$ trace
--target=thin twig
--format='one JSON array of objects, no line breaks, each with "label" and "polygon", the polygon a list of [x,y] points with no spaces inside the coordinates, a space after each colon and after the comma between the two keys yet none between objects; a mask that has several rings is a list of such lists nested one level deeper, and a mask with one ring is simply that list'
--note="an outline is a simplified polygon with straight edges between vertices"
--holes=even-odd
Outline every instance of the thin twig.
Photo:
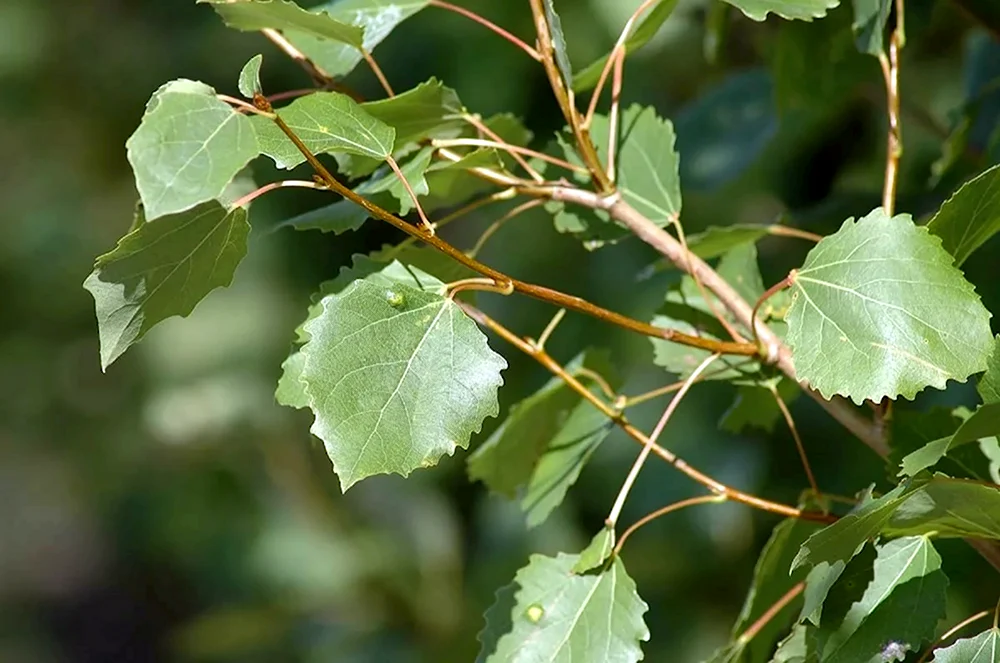
[{"label": "thin twig", "polygon": [[791,286],[796,270],[792,270],[785,278],[769,288],[759,297],[754,306],[751,313],[751,327],[753,334],[754,342],[759,345],[760,343],[757,325],[758,321],[758,312],[763,303],[779,292]]},{"label": "thin twig", "polygon": [[[464,312],[479,324],[493,332],[538,362],[594,406],[637,443],[646,446],[648,437],[629,422],[624,414],[596,396],[542,349],[538,349],[529,340],[521,338],[478,309],[464,302],[456,302]],[[724,495],[727,499],[779,515],[828,524],[838,520],[835,516],[817,512],[803,510],[757,497],[732,488],[701,472],[673,453],[654,442],[651,446],[652,452],[679,471],[717,495]]]},{"label": "thin twig", "polygon": [[629,493],[651,451],[652,446],[656,444],[660,435],[683,398],[702,372],[713,362],[721,356],[715,353],[704,359],[685,381],[682,386],[671,400],[654,429],[645,442],[641,451],[632,466],[621,487],[611,510],[605,522],[608,527],[614,528]]},{"label": "thin twig", "polygon": [[612,93],[612,98],[609,116],[608,154],[607,175],[612,184],[616,182],[616,152],[618,137],[618,130],[620,99],[622,87],[623,65],[625,54],[624,48],[615,57],[613,70]]},{"label": "thin twig", "polygon": [[258,109],[250,103],[232,96],[223,94],[216,94],[216,98],[233,106],[238,110],[247,113],[269,116],[269,114]]},{"label": "thin twig", "polygon": [[363,47],[359,49],[362,56],[376,77],[383,89],[390,98],[395,96],[394,92],[383,72],[370,52]]},{"label": "thin twig", "polygon": [[777,224],[772,224],[767,227],[768,234],[775,236],[782,236],[802,239],[817,243],[823,239],[823,236],[814,233],[791,227]]},{"label": "thin twig", "polygon": [[[309,149],[279,115],[274,114],[273,121],[293,143],[328,188],[361,207],[373,217],[386,222],[409,235],[421,240],[463,265],[485,277],[493,279],[500,287],[509,282],[515,291],[558,306],[583,313],[641,334],[696,347],[718,353],[751,356],[756,354],[756,347],[751,344],[720,341],[692,336],[673,329],[658,327],[597,306],[582,298],[570,295],[545,287],[517,280],[472,258],[427,230],[409,223],[353,191],[337,180]],[[273,112],[270,103],[261,94],[254,97],[254,104],[262,111]]]},{"label": "thin twig", "polygon": [[888,125],[887,140],[887,150],[882,205],[887,215],[892,216],[894,212],[900,159],[903,151],[900,120],[899,81],[899,50],[898,39],[895,33],[890,39],[888,56],[880,54],[879,59],[886,87]]},{"label": "thin twig", "polygon": [[573,370],[573,375],[589,379],[597,385],[608,399],[613,401],[617,398],[617,394],[606,379],[596,371],[583,367]]},{"label": "thin twig", "polygon": [[334,80],[332,76],[316,64],[300,50],[285,38],[281,33],[276,30],[268,28],[261,31],[268,39],[295,61],[306,71],[317,85],[321,87],[328,87]]},{"label": "thin twig", "polygon": [[650,522],[660,517],[687,507],[700,504],[717,503],[722,503],[727,501],[727,495],[713,494],[709,495],[689,498],[656,510],[648,514],[634,523],[628,528],[624,532],[614,548],[613,555],[618,555],[627,539],[636,531]]},{"label": "thin twig", "polygon": [[742,647],[747,644],[784,608],[804,591],[805,586],[805,582],[803,581],[798,583],[791,588],[769,608],[749,627],[738,637],[737,641]]},{"label": "thin twig", "polygon": [[230,209],[234,209],[238,207],[244,207],[261,195],[280,188],[308,188],[318,190],[326,190],[326,186],[315,181],[309,180],[284,180],[267,184],[249,193],[235,201],[230,205]]},{"label": "thin twig", "polygon": [[404,187],[418,213],[418,215],[426,231],[432,235],[434,234],[435,228],[427,217],[419,201],[418,197],[393,157],[389,154],[386,158],[386,162],[393,171]]},{"label": "thin twig", "polygon": [[501,227],[524,212],[544,204],[544,201],[540,199],[529,199],[529,200],[515,207],[489,225],[478,239],[474,246],[468,251],[468,255],[474,258],[477,257],[485,244]]},{"label": "thin twig", "polygon": [[526,53],[536,61],[541,62],[541,56],[537,50],[509,32],[493,23],[481,16],[471,11],[440,0],[428,0],[428,6],[434,6],[454,12],[478,23],[516,46]]},{"label": "thin twig", "polygon": [[540,183],[544,182],[544,177],[523,158],[518,150],[510,149],[514,147],[486,125],[479,117],[471,113],[463,113],[462,119],[476,128],[481,135],[480,137],[485,136],[493,140],[497,144],[493,147],[507,151],[510,155],[525,171],[536,183]]},{"label": "thin twig", "polygon": [[[510,153],[512,155],[527,155],[554,164],[571,171],[586,174],[587,169],[569,162],[563,159],[528,148],[494,140],[467,138],[457,139],[436,139],[431,141],[431,145],[435,147],[489,147]],[[530,173],[534,172],[538,177],[537,181],[541,183],[545,181],[544,177],[537,173],[528,164],[523,165]]]},{"label": "thin twig", "polygon": [[550,337],[564,317],[567,309],[559,309],[546,326],[542,333],[534,344],[538,349],[544,349],[545,345]]},{"label": "thin twig", "polygon": [[[946,632],[931,645],[918,660],[917,663],[925,663],[935,650],[947,641],[960,630],[984,617],[994,612],[990,610],[983,610],[960,622]],[[996,623],[994,623],[994,628],[996,627]]]},{"label": "thin twig", "polygon": [[778,407],[782,414],[790,430],[797,448],[806,475],[814,495],[820,496],[820,491],[806,454],[802,441],[795,423],[787,406],[784,402],[773,382],[768,382],[767,387],[774,398]]},{"label": "thin twig", "polygon": [[[623,407],[627,409],[661,396],[675,392],[681,388],[684,384],[686,380],[682,380],[633,396],[625,397]],[[739,361],[735,364],[714,368],[705,372],[699,377],[699,381],[703,381],[735,369],[738,369],[741,365],[751,363],[752,360],[747,359]]]}]

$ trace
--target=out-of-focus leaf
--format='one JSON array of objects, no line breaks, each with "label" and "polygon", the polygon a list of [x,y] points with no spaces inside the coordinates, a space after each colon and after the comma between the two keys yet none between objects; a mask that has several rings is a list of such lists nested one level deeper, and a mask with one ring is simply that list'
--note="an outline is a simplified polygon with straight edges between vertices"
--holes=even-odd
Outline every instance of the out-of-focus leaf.
[{"label": "out-of-focus leaf", "polygon": [[246,63],[241,71],[238,82],[238,88],[245,97],[250,98],[262,91],[259,74],[263,56],[258,54],[252,58]]},{"label": "out-of-focus leaf", "polygon": [[993,351],[987,365],[987,369],[979,381],[978,386],[978,390],[985,404],[990,403],[1000,402],[1000,335],[994,341]]},{"label": "out-of-focus leaf", "polygon": [[344,76],[351,72],[363,58],[359,45],[370,53],[402,22],[428,5],[426,0],[332,0],[312,7],[311,11],[321,16],[326,15],[339,22],[363,31],[363,37],[359,43],[328,39],[313,32],[289,30],[285,37],[330,76]]},{"label": "out-of-focus leaf", "polygon": [[937,439],[910,453],[902,461],[899,476],[914,476],[919,472],[934,465],[946,455],[961,446],[1000,434],[1000,402],[986,404],[977,409],[952,435]]},{"label": "out-of-focus leaf", "polygon": [[1000,164],[984,172],[958,189],[948,201],[947,200],[927,225],[928,231],[942,238],[942,246],[954,257],[956,266],[961,265],[972,253],[1000,230]]},{"label": "out-of-focus leaf", "polygon": [[639,643],[649,639],[649,632],[642,618],[648,607],[637,594],[634,581],[629,577],[620,558],[616,558],[609,568],[598,574],[575,575],[570,571],[579,562],[579,555],[560,554],[555,558],[532,555],[529,564],[517,573],[515,581],[519,587],[516,596],[516,604],[511,613],[513,628],[497,642],[496,651],[486,660],[490,663],[511,663],[528,660],[549,661],[572,661],[576,663],[635,663],[644,658]]},{"label": "out-of-focus leaf", "polygon": [[[313,154],[330,153],[344,153],[383,160],[392,154],[395,137],[395,129],[368,114],[362,107],[346,95],[335,92],[316,92],[297,99],[287,106],[276,111],[295,134]],[[251,119],[257,132],[261,151],[272,159],[279,168],[290,169],[305,162],[305,158],[294,144],[270,118],[255,114]]]},{"label": "out-of-focus leaf", "polygon": [[[755,385],[739,386],[735,401],[723,415],[720,421],[720,428],[735,434],[744,433],[749,428],[757,428],[772,434],[775,424],[783,417],[771,389],[765,386]],[[802,392],[799,386],[789,379],[775,378],[779,397],[789,404]]]},{"label": "out-of-focus leaf", "polygon": [[910,399],[927,386],[943,388],[948,379],[963,381],[970,375],[984,370],[994,340],[988,323],[991,315],[960,271],[952,265],[952,258],[926,230],[916,227],[908,215],[887,216],[880,207],[858,222],[848,219],[837,233],[822,240],[810,251],[802,268],[794,274],[793,303],[786,317],[789,327],[787,339],[799,379],[808,383],[829,398],[838,393],[860,403],[901,396]]},{"label": "out-of-focus leaf", "polygon": [[215,90],[202,83],[185,80],[176,80],[161,87],[150,99],[140,125],[127,141],[127,156],[135,175],[136,183],[148,220],[190,209],[196,205],[219,197],[233,179],[260,151],[256,134],[250,120],[216,97]]},{"label": "out-of-focus leaf", "polygon": [[[994,627],[971,638],[959,639],[949,646],[936,649],[930,663],[996,663],[1000,654],[1000,630]],[[997,20],[1000,26],[1000,11],[998,11]]]},{"label": "out-of-focus leaf", "polygon": [[854,20],[852,27],[856,38],[859,51],[876,57],[884,52],[884,34],[889,14],[892,7],[892,0],[853,0],[854,14]]},{"label": "out-of-focus leaf", "polygon": [[435,464],[440,457],[468,444],[469,437],[480,428],[484,418],[498,414],[496,394],[506,362],[488,347],[484,335],[450,298],[402,284],[388,286],[370,279],[356,281],[341,293],[325,296],[321,314],[304,327],[311,339],[302,347],[306,357],[302,378],[315,418],[311,431],[324,441],[344,491],[362,478],[376,474],[397,473],[406,476],[415,469]]},{"label": "out-of-focus leaf", "polygon": [[317,38],[335,41],[356,48],[362,45],[362,29],[337,20],[326,14],[306,11],[295,3],[287,0],[198,0],[199,3],[209,3],[223,19],[230,28],[246,31],[257,31],[265,29],[273,29],[281,31],[294,30]]},{"label": "out-of-focus leaf", "polygon": [[99,329],[102,367],[106,368],[157,323],[171,316],[187,316],[212,289],[229,285],[240,262],[246,254],[249,226],[246,209],[240,208],[228,210],[214,200],[190,210],[139,224],[137,228],[122,238],[114,250],[97,258],[94,270],[83,285],[94,297]]},{"label": "out-of-focus leaf", "polygon": [[773,82],[766,70],[753,70],[731,76],[680,112],[676,118],[677,150],[684,157],[680,162],[680,179],[686,188],[694,190],[712,190],[738,177],[755,161],[774,135],[778,125],[773,96]]},{"label": "out-of-focus leaf", "polygon": [[840,0],[724,0],[741,10],[748,17],[756,21],[762,21],[766,19],[768,13],[772,12],[785,19],[798,19],[807,21],[825,16],[828,10],[836,7],[840,4]]},{"label": "out-of-focus leaf", "polygon": [[[671,15],[677,4],[678,0],[661,0],[650,10],[625,41],[626,55],[630,54],[647,44]],[[595,87],[611,53],[609,52],[575,74],[573,78],[573,90],[579,93]]]}]

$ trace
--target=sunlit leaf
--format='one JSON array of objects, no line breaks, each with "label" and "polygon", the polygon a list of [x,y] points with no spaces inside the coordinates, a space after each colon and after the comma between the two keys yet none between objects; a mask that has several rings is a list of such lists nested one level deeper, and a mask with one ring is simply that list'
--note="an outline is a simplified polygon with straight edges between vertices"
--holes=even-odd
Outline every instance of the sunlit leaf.
[{"label": "sunlit leaf", "polygon": [[223,19],[230,28],[246,31],[257,31],[265,29],[273,29],[281,31],[294,30],[318,38],[336,41],[356,48],[362,46],[362,29],[334,19],[327,14],[310,12],[287,0],[198,0],[198,3],[209,3]]},{"label": "sunlit leaf", "polygon": [[963,422],[953,434],[933,441],[907,455],[902,461],[900,475],[913,476],[920,471],[929,468],[958,447],[1000,434],[1000,402],[986,404],[977,409],[967,420]]},{"label": "sunlit leaf", "polygon": [[802,268],[793,274],[793,303],[787,315],[789,342],[798,377],[829,398],[838,393],[858,402],[902,395],[910,400],[925,387],[943,388],[948,379],[963,381],[970,375],[985,369],[993,341],[989,323],[990,314],[936,239],[914,225],[908,215],[889,217],[879,208],[860,221],[847,220],[837,233],[822,240],[810,252]]},{"label": "sunlit leaf", "polygon": [[[802,610],[798,619],[802,622],[807,622],[817,626],[827,626],[839,624],[851,606],[860,599],[873,576],[873,566],[876,554],[873,546],[863,543],[856,554],[848,560],[839,560],[832,563],[822,562],[813,567],[807,575],[803,596]],[[810,647],[820,651],[826,639],[820,631],[811,631],[808,641]],[[870,495],[866,495],[866,499],[870,499]]]},{"label": "sunlit leaf", "polygon": [[312,7],[311,12],[323,12],[340,23],[354,26],[363,30],[363,38],[359,44],[340,40],[330,40],[314,33],[290,30],[286,37],[326,73],[332,76],[343,76],[351,72],[364,58],[357,46],[361,44],[366,51],[371,52],[402,22],[427,6],[427,0],[334,0]]},{"label": "sunlit leaf", "polygon": [[157,323],[171,316],[187,316],[212,289],[229,285],[238,265],[246,253],[249,229],[246,209],[227,210],[214,200],[190,210],[141,224],[121,239],[115,249],[97,258],[94,270],[83,285],[94,297],[99,329],[102,367],[106,368]]},{"label": "sunlit leaf", "polygon": [[854,14],[854,21],[852,27],[856,37],[858,48],[861,52],[876,56],[876,57],[884,52],[884,36],[886,25],[892,6],[892,0],[853,0]]},{"label": "sunlit leaf", "polygon": [[[934,656],[931,660],[932,663],[995,663],[1000,657],[1000,630],[994,627],[971,638],[959,639],[949,646],[934,650]],[[1000,19],[1000,12],[997,17]]]},{"label": "sunlit leaf", "polygon": [[953,255],[956,265],[961,265],[971,253],[1000,231],[1000,164],[986,171],[963,185],[943,205],[927,225],[927,229],[933,234],[941,237],[944,249]]},{"label": "sunlit leaf", "polygon": [[[632,32],[626,40],[625,44],[626,54],[629,55],[648,43],[672,13],[677,4],[677,0],[661,0],[650,10],[646,14],[640,23]],[[578,93],[595,87],[611,53],[609,52],[580,71],[576,72],[573,78],[573,89]]]},{"label": "sunlit leaf", "polygon": [[851,605],[841,623],[826,634],[820,661],[828,663],[880,663],[901,658],[905,653],[919,650],[922,643],[933,637],[936,624],[945,614],[945,597],[948,581],[941,569],[941,559],[928,538],[918,536],[898,539],[877,547],[873,577],[860,600]]},{"label": "sunlit leaf", "polygon": [[756,21],[764,21],[770,11],[783,18],[792,19],[808,20],[825,16],[828,10],[840,5],[840,0],[724,0],[741,10],[748,17]]},{"label": "sunlit leaf", "polygon": [[643,658],[639,643],[648,640],[649,632],[643,620],[647,606],[637,594],[634,581],[629,577],[620,558],[616,558],[609,568],[598,574],[574,575],[571,570],[578,561],[580,556],[561,554],[554,558],[533,554],[527,566],[518,571],[515,581],[519,587],[516,596],[516,604],[511,613],[513,628],[499,640],[495,652],[486,660],[490,663],[511,663],[523,661],[572,661],[576,663],[635,663]]},{"label": "sunlit leaf", "polygon": [[467,446],[471,434],[479,430],[484,418],[498,414],[496,394],[506,362],[487,347],[485,336],[449,297],[400,284],[388,286],[370,279],[355,282],[342,292],[322,298],[322,313],[304,327],[311,339],[301,349],[307,356],[302,376],[315,418],[311,431],[324,442],[344,491],[362,478],[376,474],[395,473],[405,476],[415,469],[435,464],[441,456]]},{"label": "sunlit leaf", "polygon": [[730,76],[680,111],[676,117],[677,151],[684,157],[680,162],[680,179],[686,188],[694,190],[712,190],[736,178],[755,162],[777,131],[778,123],[774,100],[773,83],[768,71],[755,69]]},{"label": "sunlit leaf", "polygon": [[262,62],[262,56],[258,54],[252,58],[246,63],[241,71],[238,82],[238,88],[241,94],[248,98],[253,98],[254,94],[259,94],[262,90],[260,80],[260,69]]},{"label": "sunlit leaf", "polygon": [[213,89],[201,83],[178,79],[163,86],[150,99],[140,125],[126,143],[128,159],[134,172],[137,186],[148,220],[186,210],[220,196],[231,181],[260,151],[256,134],[249,118],[217,98]]},{"label": "sunlit leaf", "polygon": [[[344,153],[383,160],[392,153],[396,130],[367,113],[362,107],[346,95],[335,92],[316,92],[297,99],[287,106],[276,111],[295,134],[313,154],[330,153]],[[290,169],[304,162],[305,158],[296,146],[269,117],[254,114],[252,120],[258,136],[261,151],[273,159],[278,167]]]}]

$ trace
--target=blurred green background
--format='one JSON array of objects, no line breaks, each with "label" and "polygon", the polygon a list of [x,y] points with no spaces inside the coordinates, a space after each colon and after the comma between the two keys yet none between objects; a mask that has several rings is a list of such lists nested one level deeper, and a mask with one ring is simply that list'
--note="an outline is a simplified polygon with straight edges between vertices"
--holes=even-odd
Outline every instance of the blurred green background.
[{"label": "blurred green background", "polygon": [[[350,237],[268,230],[284,217],[324,203],[316,192],[277,192],[253,204],[251,249],[231,288],[214,292],[188,319],[167,321],[102,375],[91,299],[81,286],[95,258],[128,229],[136,195],[123,148],[151,93],[166,80],[194,77],[232,94],[243,62],[264,52],[264,87],[272,92],[308,85],[308,78],[260,36],[227,31],[209,8],[184,0],[53,2],[0,0],[0,201],[0,322],[0,662],[129,661],[461,662],[475,660],[482,613],[532,552],[578,551],[600,527],[636,450],[626,437],[612,434],[560,509],[541,527],[528,531],[517,508],[465,480],[464,452],[410,478],[374,477],[342,496],[321,444],[308,435],[309,415],[276,406],[272,391],[312,288],[357,254],[400,238],[372,221]],[[625,98],[655,107],[677,125],[688,233],[712,224],[789,222],[823,234],[879,205],[885,149],[884,97],[877,61],[854,51],[849,5],[815,24],[753,23],[722,2],[684,0],[654,42],[628,61]],[[998,160],[1000,44],[950,1],[910,0],[902,70],[904,155],[898,208],[924,218],[965,179]],[[729,505],[695,508],[651,524],[630,540],[623,557],[650,609],[647,661],[697,661],[725,640],[742,602],[754,561],[777,519]],[[430,8],[403,25],[375,53],[397,91],[436,75],[458,91],[467,107],[483,114],[509,110],[523,117],[542,146],[561,123],[540,68],[508,44],[455,15]],[[635,240],[589,254],[539,213],[509,223],[480,257],[526,280],[555,286],[643,319],[650,318],[674,274],[639,278],[657,256]],[[730,435],[715,426],[733,399],[731,387],[697,388],[664,435],[666,445],[721,480],[776,500],[795,502],[806,482],[787,431]],[[872,454],[845,434],[812,403],[803,398],[792,406],[822,488],[849,495],[887,473]],[[568,316],[549,347],[565,360],[586,346],[610,347],[629,395],[672,381],[652,364],[650,343],[578,316]],[[572,58],[581,66],[607,51],[638,0],[559,0]],[[944,543],[945,568],[952,580],[949,621],[994,605],[998,575],[961,543]],[[623,522],[698,491],[685,477],[651,461],[626,507]],[[537,335],[553,311],[532,300],[481,295],[481,306],[521,334]],[[510,362],[500,400],[504,408],[536,390],[549,376],[497,338],[490,342]],[[995,239],[970,259],[965,269],[991,310],[1000,312],[999,245]],[[771,284],[801,261],[808,246],[794,240],[766,239],[759,247],[764,283]],[[527,2],[462,1],[525,38],[532,33]],[[970,385],[955,385],[901,408],[975,402]],[[453,224],[447,237],[467,249],[496,212]],[[636,409],[634,420],[648,429],[665,404],[660,400]],[[378,94],[373,78],[359,69],[348,82],[365,96]],[[957,157],[941,162],[945,142],[965,122],[965,139],[947,142]],[[254,172],[261,183],[277,176],[261,159]]]}]

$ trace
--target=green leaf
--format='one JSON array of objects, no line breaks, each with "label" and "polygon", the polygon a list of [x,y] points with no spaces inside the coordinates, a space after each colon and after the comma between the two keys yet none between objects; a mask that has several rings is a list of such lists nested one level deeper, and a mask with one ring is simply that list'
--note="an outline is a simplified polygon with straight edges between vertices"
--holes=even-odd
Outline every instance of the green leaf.
[{"label": "green leaf", "polygon": [[757,247],[752,243],[744,243],[733,248],[724,255],[718,266],[717,270],[738,293],[748,302],[754,303],[762,296],[765,291],[758,265]]},{"label": "green leaf", "polygon": [[854,20],[852,26],[857,42],[858,50],[877,57],[884,52],[884,35],[887,21],[892,5],[892,0],[853,0]]},{"label": "green leaf", "polygon": [[275,225],[274,230],[289,227],[299,231],[312,230],[318,230],[322,232],[331,232],[337,235],[359,229],[369,217],[368,212],[363,208],[346,199],[342,199],[330,204],[298,215],[285,220]]},{"label": "green leaf", "polygon": [[957,447],[1000,434],[1000,402],[983,405],[957,428],[953,435],[938,439],[907,455],[902,461],[899,476],[914,476],[919,472],[932,466]]},{"label": "green leaf", "polygon": [[886,536],[896,536],[932,534],[937,537],[963,537],[1000,539],[1000,486],[948,478],[942,475],[935,475],[931,480],[920,486],[894,509],[889,520],[881,529]]},{"label": "green leaf", "polygon": [[977,388],[985,404],[990,403],[1000,402],[1000,335],[995,339],[992,353],[987,365],[987,369],[979,381]]},{"label": "green leaf", "polygon": [[[849,561],[839,560],[832,563],[822,562],[813,567],[806,578],[806,584],[803,594],[803,603],[799,621],[807,621],[818,626],[827,626],[839,623],[846,614],[851,605],[861,598],[864,590],[871,581],[875,553],[874,548],[863,543],[857,552]],[[812,631],[809,645],[815,649],[820,650],[823,643],[818,631]]]},{"label": "green leaf", "polygon": [[512,612],[516,604],[515,594],[518,588],[514,581],[497,590],[494,602],[484,614],[485,625],[483,629],[477,636],[477,640],[482,644],[475,663],[486,663],[496,650],[498,641],[513,628]]},{"label": "green leaf", "polygon": [[310,12],[287,0],[198,0],[198,2],[210,4],[230,28],[245,31],[257,31],[265,29],[273,29],[281,31],[294,30],[318,38],[336,41],[356,48],[362,45],[362,29],[334,19],[327,14]]},{"label": "green leaf", "polygon": [[[404,151],[412,151],[416,143],[427,138],[449,138],[457,136],[466,125],[461,119],[464,108],[454,90],[445,86],[434,77],[414,88],[388,99],[361,103],[362,110],[377,120],[396,130],[394,153],[398,158]],[[374,172],[384,159],[345,154],[336,155],[340,171],[352,178],[362,177]]]},{"label": "green leaf", "polygon": [[[614,427],[614,423],[589,401],[581,400],[569,413],[562,427],[551,439],[535,466],[521,500],[521,508],[525,513],[528,526],[534,527],[542,523],[563,500],[568,490],[577,480],[584,466]],[[599,389],[595,387],[591,390],[597,393]]]},{"label": "green leaf", "polygon": [[577,561],[571,570],[576,574],[584,574],[601,566],[609,557],[614,550],[615,542],[615,528],[604,526],[593,538],[588,546],[581,552]]},{"label": "green leaf", "polygon": [[756,21],[764,21],[768,13],[772,12],[783,18],[792,20],[797,19],[807,21],[825,16],[828,10],[836,7],[840,4],[840,0],[724,0],[739,9],[749,18]]},{"label": "green leaf", "polygon": [[738,177],[755,162],[777,132],[778,120],[774,100],[773,83],[769,73],[762,69],[752,69],[728,77],[682,110],[676,117],[677,150],[684,157],[680,164],[680,178],[688,190],[712,190]]},{"label": "green leaf", "polygon": [[[346,95],[335,92],[316,92],[300,98],[276,112],[313,154],[330,153],[346,153],[384,161],[392,153],[396,130],[367,113],[362,107]],[[305,158],[294,144],[270,118],[255,114],[251,119],[257,132],[262,152],[273,159],[279,168],[290,169],[305,162]]]},{"label": "green leaf", "polygon": [[815,639],[815,629],[801,624],[795,626],[790,634],[780,644],[771,663],[814,663],[817,659]]},{"label": "green leaf", "polygon": [[942,389],[948,379],[963,381],[970,375],[984,370],[993,339],[989,324],[990,313],[984,308],[974,290],[937,241],[904,214],[889,218],[880,207],[858,222],[848,219],[837,233],[822,240],[810,252],[802,268],[794,273],[793,302],[786,317],[789,327],[787,339],[799,379],[808,383],[828,398],[836,394],[847,396],[857,403],[902,395],[910,400],[927,385]]},{"label": "green leaf", "polygon": [[796,556],[792,566],[795,569],[807,564],[813,566],[825,563],[832,565],[839,562],[844,564],[857,554],[868,540],[880,533],[895,511],[913,492],[913,487],[908,483],[903,483],[876,500],[866,499],[847,515],[809,537]]},{"label": "green leaf", "polygon": [[[323,12],[343,24],[351,25],[364,30],[361,44],[366,51],[371,52],[402,22],[427,6],[427,0],[344,0],[333,0],[312,8],[312,12]],[[340,40],[333,41],[311,33],[294,30],[287,33],[287,38],[326,73],[335,77],[341,77],[351,72],[363,58],[357,44]]]},{"label": "green leaf", "polygon": [[220,196],[239,171],[259,153],[258,140],[250,120],[217,98],[213,89],[202,83],[177,79],[161,87],[150,99],[140,125],[127,142],[127,156],[134,172],[138,191],[148,220],[183,211]]},{"label": "green leaf", "polygon": [[[554,376],[541,389],[512,407],[508,416],[487,440],[468,458],[468,470],[470,478],[481,481],[493,491],[509,498],[516,497],[519,489],[529,482],[537,464],[551,441],[564,424],[571,409],[579,403],[581,397],[560,378]],[[582,366],[584,356],[580,355],[564,367],[571,374]]]},{"label": "green leaf", "polygon": [[982,173],[959,188],[941,207],[927,225],[927,229],[933,234],[942,238],[943,248],[954,256],[956,266],[961,265],[972,253],[1000,230],[1000,164]]},{"label": "green leaf", "polygon": [[[920,411],[898,408],[894,411],[892,419],[890,464],[899,466],[908,455],[940,440],[947,441],[972,414],[965,408],[934,407],[926,411]],[[994,438],[988,438],[976,444],[959,446],[938,461],[937,469],[951,476],[989,481],[992,475],[988,456],[989,442]]]},{"label": "green leaf", "polygon": [[157,323],[171,316],[187,316],[211,290],[231,283],[236,268],[246,253],[249,229],[246,209],[227,210],[214,200],[190,210],[158,219],[154,222],[144,222],[120,240],[114,250],[97,258],[94,270],[83,285],[94,297],[99,329],[102,368],[106,368]]},{"label": "green leaf", "polygon": [[[775,424],[783,417],[770,389],[765,386],[751,385],[743,385],[738,388],[736,399],[720,420],[720,428],[735,434],[743,433],[749,428],[757,428],[772,434]],[[790,403],[800,395],[801,391],[797,384],[790,380],[779,378],[772,378],[776,383],[778,394],[786,403]]]},{"label": "green leaf", "polygon": [[239,77],[238,88],[241,94],[248,98],[253,98],[255,94],[261,94],[262,90],[259,73],[262,62],[262,55],[258,54],[249,60],[242,69]]},{"label": "green leaf", "polygon": [[288,356],[281,366],[282,371],[275,394],[275,399],[279,404],[297,409],[303,409],[309,406],[308,396],[305,391],[305,385],[301,378],[305,363],[306,356],[301,350],[297,350]]},{"label": "green leaf", "polygon": [[567,90],[572,89],[573,71],[567,52],[567,47],[560,19],[554,8],[553,0],[544,0],[545,16],[550,30],[552,45],[557,66],[560,72]]},{"label": "green leaf", "polygon": [[311,431],[324,442],[344,491],[361,479],[375,474],[396,473],[405,476],[415,469],[432,465],[443,455],[467,446],[471,433],[478,431],[484,418],[498,414],[496,393],[506,361],[487,347],[485,336],[451,299],[404,285],[387,286],[369,278],[352,284],[341,293],[323,297],[321,314],[304,327],[311,339],[302,348],[307,357],[302,377],[315,418]]},{"label": "green leaf", "polygon": [[685,237],[687,246],[696,256],[706,260],[718,257],[745,244],[752,244],[769,234],[769,226],[753,224],[734,224],[730,226],[713,226],[700,233]]},{"label": "green leaf", "polygon": [[486,660],[490,663],[513,663],[517,661],[572,661],[576,663],[635,663],[643,658],[639,643],[648,640],[649,632],[642,618],[648,607],[637,594],[634,581],[629,577],[620,558],[616,558],[607,570],[599,574],[576,575],[571,572],[580,556],[561,554],[554,558],[532,555],[527,566],[518,571],[515,580],[519,587],[511,617],[513,624],[512,630],[500,639],[494,653]]},{"label": "green leaf", "polygon": [[[642,22],[634,29],[625,42],[626,56],[639,49],[650,41],[669,17],[675,8],[678,0],[660,0],[646,15]],[[574,75],[572,85],[575,92],[579,93],[595,87],[611,53],[609,52]]]},{"label": "green leaf", "polygon": [[[944,617],[947,579],[941,569],[941,559],[928,538],[918,536],[898,539],[877,547],[873,578],[860,600],[852,605],[841,623],[827,634],[820,660],[826,663],[879,663],[900,658],[907,652],[920,650],[921,643],[932,638],[937,621]],[[891,635],[891,642],[887,643],[887,635]]]},{"label": "green leaf", "polygon": [[960,639],[947,647],[936,649],[931,663],[995,663],[1000,657],[1000,630],[994,627],[971,638]]},{"label": "green leaf", "polygon": [[738,640],[740,636],[795,585],[804,579],[806,574],[803,568],[790,573],[792,562],[803,541],[820,528],[819,524],[797,519],[787,519],[776,526],[760,554],[755,568],[751,585],[732,633],[734,648],[726,660],[731,662],[762,663],[768,661],[776,641],[797,612],[797,604],[801,603],[801,599],[791,602],[769,620],[766,626],[748,643]]}]

